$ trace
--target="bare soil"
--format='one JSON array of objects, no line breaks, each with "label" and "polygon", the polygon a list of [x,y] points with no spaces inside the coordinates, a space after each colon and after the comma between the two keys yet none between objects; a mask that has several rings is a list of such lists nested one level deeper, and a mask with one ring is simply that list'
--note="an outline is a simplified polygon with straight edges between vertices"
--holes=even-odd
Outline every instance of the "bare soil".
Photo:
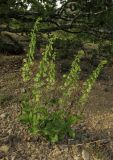
[{"label": "bare soil", "polygon": [[[77,135],[75,139],[67,139],[63,141],[53,145],[46,141],[43,137],[35,136],[30,135],[27,131],[27,127],[23,126],[18,120],[18,116],[20,115],[21,111],[21,90],[23,86],[22,80],[20,74],[22,63],[23,57],[19,56],[1,56],[0,59],[0,120],[0,159],[5,160],[86,160],[85,158],[92,160],[113,160],[113,65],[106,66],[104,70],[100,76],[91,92],[89,100],[85,106],[84,115],[84,119],[81,123],[76,125],[75,128]],[[83,155],[85,151],[85,157]]]}]

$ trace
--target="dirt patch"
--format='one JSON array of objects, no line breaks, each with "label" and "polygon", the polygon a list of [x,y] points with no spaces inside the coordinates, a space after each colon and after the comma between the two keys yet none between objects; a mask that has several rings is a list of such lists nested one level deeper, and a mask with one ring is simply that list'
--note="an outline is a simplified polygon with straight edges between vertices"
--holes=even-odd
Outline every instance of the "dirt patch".
[{"label": "dirt patch", "polygon": [[[21,112],[21,108],[19,96],[20,96],[20,91],[23,86],[22,81],[20,74],[20,69],[22,65],[22,57],[16,56],[3,56],[0,61],[0,107],[0,152],[0,159],[15,160],[83,160],[83,155],[89,154],[89,160],[98,160],[96,159],[105,160],[113,160],[113,80],[111,76],[113,71],[111,67],[107,67],[104,71],[100,78],[95,85],[92,91],[88,102],[85,107],[85,113],[84,111],[85,120],[79,124],[75,126],[76,138],[74,139],[67,139],[57,144],[53,145],[47,142],[43,137],[30,135],[27,131],[27,127],[24,126],[19,123],[18,118]],[[106,80],[102,77],[105,73]]]}]

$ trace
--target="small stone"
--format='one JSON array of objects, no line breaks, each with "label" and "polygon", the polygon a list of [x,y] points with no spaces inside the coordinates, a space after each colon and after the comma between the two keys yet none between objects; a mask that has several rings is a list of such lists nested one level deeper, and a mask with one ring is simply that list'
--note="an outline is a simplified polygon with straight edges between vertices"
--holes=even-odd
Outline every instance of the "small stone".
[{"label": "small stone", "polygon": [[9,136],[12,132],[12,129],[10,129],[8,130]]},{"label": "small stone", "polygon": [[4,113],[0,115],[1,118],[5,118],[6,116],[6,114]]},{"label": "small stone", "polygon": [[7,153],[9,149],[9,147],[10,146],[4,145],[0,147],[0,152],[2,152]]},{"label": "small stone", "polygon": [[79,156],[74,156],[74,160],[84,160]]},{"label": "small stone", "polygon": [[15,157],[17,156],[13,156],[12,155],[11,160],[15,160]]},{"label": "small stone", "polygon": [[25,91],[25,88],[21,88],[21,93],[25,93],[26,89]]},{"label": "small stone", "polygon": [[85,150],[83,150],[82,153],[82,158],[85,160],[90,160],[90,157],[89,152],[88,152]]}]

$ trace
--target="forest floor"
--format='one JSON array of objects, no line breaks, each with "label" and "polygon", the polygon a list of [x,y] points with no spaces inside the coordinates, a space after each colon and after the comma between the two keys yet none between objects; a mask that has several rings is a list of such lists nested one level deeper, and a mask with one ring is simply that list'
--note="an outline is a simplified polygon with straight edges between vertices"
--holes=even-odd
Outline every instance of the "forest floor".
[{"label": "forest floor", "polygon": [[20,101],[21,99],[21,91],[23,87],[22,78],[21,80],[20,72],[23,56],[1,56],[0,59],[0,159],[5,160],[113,160],[113,66],[106,66],[104,70],[97,81],[91,92],[90,97],[86,105],[85,109],[84,114],[86,118],[81,123],[76,125],[76,131],[77,135],[75,139],[70,139],[53,145],[47,142],[44,138],[40,137],[34,136],[29,135],[26,127],[21,124],[18,120],[18,116],[20,115],[21,109]]}]

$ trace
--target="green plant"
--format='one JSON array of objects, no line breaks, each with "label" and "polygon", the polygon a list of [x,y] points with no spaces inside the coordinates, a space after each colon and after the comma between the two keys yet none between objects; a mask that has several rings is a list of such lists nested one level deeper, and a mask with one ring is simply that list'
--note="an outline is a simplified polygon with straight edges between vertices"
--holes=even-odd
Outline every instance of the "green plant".
[{"label": "green plant", "polygon": [[82,51],[83,50],[79,51],[77,56],[75,56],[75,58],[73,62],[72,63],[71,68],[69,74],[65,75],[64,76],[63,74],[64,80],[63,86],[61,86],[62,94],[62,98],[61,96],[59,103],[60,101],[60,104],[65,106],[65,108],[68,104],[69,100],[71,97],[73,93],[74,92],[75,92],[79,84],[79,74],[81,70],[80,65],[80,59],[84,56],[84,52]]},{"label": "green plant", "polygon": [[[37,74],[33,77],[34,82],[33,85],[31,92],[26,93],[23,97],[22,106],[22,113],[20,117],[20,121],[27,124],[29,127],[30,132],[34,134],[40,134],[44,136],[51,142],[56,142],[63,139],[66,136],[75,137],[75,131],[73,131],[72,126],[73,125],[79,121],[80,121],[81,117],[80,115],[76,115],[75,112],[71,113],[68,109],[71,108],[71,103],[72,99],[71,98],[74,92],[78,91],[79,81],[79,74],[81,70],[80,65],[80,59],[84,56],[84,52],[79,50],[78,54],[72,64],[69,74],[63,76],[63,81],[62,85],[56,85],[58,84],[56,76],[55,63],[55,56],[56,54],[53,47],[54,42],[57,38],[56,34],[51,34],[47,45],[45,50],[42,55],[43,56],[39,64],[38,70]],[[34,30],[38,29],[34,29],[31,35],[30,51],[28,53],[27,58],[24,64],[22,72],[23,78],[24,81],[30,80],[31,72],[32,71],[30,67],[33,62],[34,58],[34,50],[36,42],[36,36]],[[79,102],[79,106],[85,104],[86,101],[89,93],[103,66],[107,63],[106,61],[102,61],[97,68],[92,74],[89,79],[85,82]],[[36,21],[35,27],[33,28],[37,28],[37,25],[40,26],[39,21]],[[57,97],[54,96],[55,93],[57,93]],[[51,104],[53,103],[54,105]]]},{"label": "green plant", "polygon": [[20,117],[20,121],[25,124],[27,124],[29,125],[29,129],[30,133],[37,134],[35,133],[40,134],[46,137],[49,141],[53,143],[58,142],[58,141],[63,139],[66,136],[70,136],[68,137],[74,138],[75,136],[75,132],[76,131],[72,130],[71,126],[79,121],[82,118],[79,116],[71,115],[66,112],[63,111],[65,110],[59,110],[55,112],[51,112],[51,113],[44,107],[36,107],[35,112],[33,111],[33,107],[35,107],[31,105],[30,107],[29,99],[27,99],[23,101],[22,114]]},{"label": "green plant", "polygon": [[95,82],[99,75],[101,71],[105,64],[107,64],[107,60],[102,60],[99,64],[98,66],[89,77],[84,83],[83,85],[82,94],[79,100],[79,106],[83,106],[87,100],[90,92],[92,88],[95,83]]},{"label": "green plant", "polygon": [[58,37],[56,37],[52,35],[51,36],[51,37],[49,41],[49,43],[46,47],[45,52],[42,53],[43,56],[41,61],[40,62],[38,70],[39,70],[34,78],[34,86],[33,93],[35,97],[37,102],[41,101],[40,100],[40,96],[41,97],[43,93],[43,89],[41,88],[44,88],[44,92],[51,91],[54,86],[56,77],[54,76],[56,76],[55,69],[55,62],[54,64],[55,58],[55,53],[53,49],[53,44],[54,40]]},{"label": "green plant", "polygon": [[[27,94],[23,96],[22,109],[22,113],[20,117],[21,122],[23,122],[29,125],[29,131],[35,134],[38,133],[43,135],[48,138],[51,142],[56,142],[61,139],[65,136],[67,135],[71,137],[74,137],[75,133],[71,128],[72,124],[77,122],[80,118],[79,116],[67,114],[63,109],[58,109],[57,111],[53,111],[55,110],[49,106],[49,101],[53,101],[53,97],[46,98],[47,99],[47,103],[45,106],[44,102],[45,97],[43,96],[43,92],[47,97],[49,92],[49,95],[51,91],[55,91],[56,76],[55,69],[55,61],[54,63],[55,57],[55,53],[53,47],[53,43],[57,37],[53,35],[52,34],[50,40],[49,38],[49,43],[46,47],[46,49],[44,53],[43,51],[43,56],[41,61],[39,65],[38,72],[35,76],[34,79],[34,85],[32,89],[32,96],[27,95]],[[58,102],[55,103],[58,105]]]},{"label": "green plant", "polygon": [[34,27],[31,32],[31,40],[29,44],[29,49],[27,53],[26,57],[23,61],[22,74],[23,79],[24,81],[28,81],[30,78],[32,73],[30,69],[33,64],[35,51],[36,43],[36,37],[37,39],[36,34],[37,33],[40,27],[40,22],[41,18],[38,18],[35,23]]},{"label": "green plant", "polygon": [[69,114],[67,113],[62,110],[57,110],[59,111],[53,112],[50,114],[48,112],[48,116],[45,122],[44,128],[42,129],[43,135],[44,135],[52,142],[58,142],[58,141],[63,139],[66,136],[68,136],[72,138],[75,138],[75,132],[76,131],[72,130],[71,126],[76,123],[80,120],[80,116],[67,115]]}]

